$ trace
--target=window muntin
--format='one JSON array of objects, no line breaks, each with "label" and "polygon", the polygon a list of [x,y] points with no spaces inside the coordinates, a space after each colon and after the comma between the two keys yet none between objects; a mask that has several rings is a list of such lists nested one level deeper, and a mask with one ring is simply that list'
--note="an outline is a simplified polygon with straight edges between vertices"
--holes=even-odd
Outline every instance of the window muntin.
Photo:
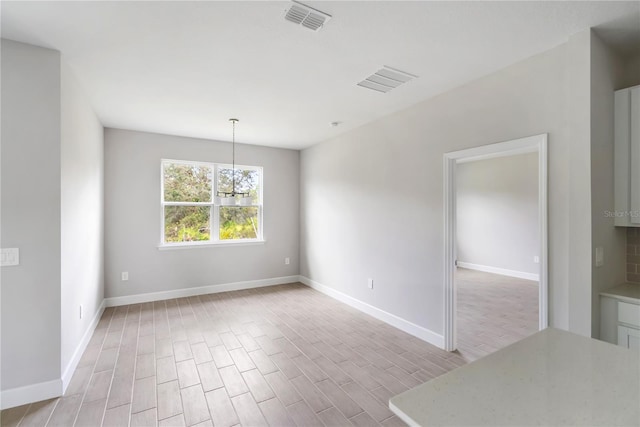
[{"label": "window muntin", "polygon": [[161,175],[161,246],[215,243],[262,241],[262,167],[235,165],[236,192],[248,192],[250,197],[244,199],[238,198],[237,205],[227,206],[220,205],[221,199],[214,196],[220,191],[229,193],[232,189],[232,166],[225,164],[171,160],[162,160]]}]

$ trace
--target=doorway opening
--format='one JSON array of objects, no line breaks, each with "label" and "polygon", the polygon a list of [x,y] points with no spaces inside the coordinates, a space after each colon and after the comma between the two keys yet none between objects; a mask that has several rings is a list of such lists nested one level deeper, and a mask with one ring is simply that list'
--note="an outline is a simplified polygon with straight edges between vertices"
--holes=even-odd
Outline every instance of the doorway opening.
[{"label": "doorway opening", "polygon": [[[532,281],[527,284],[527,280],[536,279],[539,284],[533,291],[537,293],[537,329],[545,329],[548,324],[548,275],[547,244],[547,134],[538,135],[444,154],[445,188],[444,212],[445,222],[445,272],[444,295],[444,342],[446,350],[453,351],[459,348],[458,326],[465,324],[464,319],[458,319],[458,288],[465,291],[463,303],[474,298],[474,288],[467,285],[473,282],[492,283],[493,292],[507,289],[503,280],[498,276],[490,277],[493,273],[514,275],[516,270],[489,268],[480,264],[470,263],[456,266],[459,255],[458,240],[458,179],[462,179],[465,175],[459,175],[465,163],[529,154],[528,159],[533,155],[537,168],[537,223],[531,240],[535,241],[537,267],[525,272],[519,272],[520,278],[514,278],[510,281],[523,280],[524,288],[516,290],[515,299],[532,292]],[[509,253],[493,254],[502,259],[510,258]],[[489,299],[498,297],[495,295],[486,295]],[[469,253],[474,249],[465,248]],[[497,338],[495,346],[501,342]],[[474,327],[481,328],[477,323]],[[457,278],[461,283],[455,283]],[[504,303],[509,304],[508,298]],[[482,253],[476,249],[477,254]],[[490,304],[484,308],[490,308]]]}]

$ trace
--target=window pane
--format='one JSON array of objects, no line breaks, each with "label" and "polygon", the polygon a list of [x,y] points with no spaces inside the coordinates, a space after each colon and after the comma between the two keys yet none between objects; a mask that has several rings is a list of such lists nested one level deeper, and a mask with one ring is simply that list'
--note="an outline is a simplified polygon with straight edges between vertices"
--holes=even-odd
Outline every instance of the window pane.
[{"label": "window pane", "polygon": [[201,165],[192,165],[173,163],[163,164],[164,190],[164,201],[185,202],[211,202],[212,186],[212,167]]},{"label": "window pane", "polygon": [[[249,192],[253,204],[259,204],[259,192],[260,174],[258,170],[253,170],[249,169],[245,170],[235,168],[235,191],[239,193]],[[230,168],[220,168],[218,174],[218,191],[229,193],[233,191],[233,170]]]},{"label": "window pane", "polygon": [[172,242],[205,241],[210,239],[210,207],[206,206],[165,206],[164,210],[165,218],[165,243]]},{"label": "window pane", "polygon": [[220,240],[241,239],[254,239],[258,237],[259,224],[258,223],[258,207],[220,207],[220,232],[219,236]]}]

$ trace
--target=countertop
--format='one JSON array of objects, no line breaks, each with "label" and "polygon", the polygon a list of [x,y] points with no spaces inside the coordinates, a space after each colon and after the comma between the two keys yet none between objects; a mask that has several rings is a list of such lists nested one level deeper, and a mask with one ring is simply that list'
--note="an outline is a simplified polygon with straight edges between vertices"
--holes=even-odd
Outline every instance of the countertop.
[{"label": "countertop", "polygon": [[625,283],[620,285],[619,285],[601,292],[600,291],[600,295],[614,298],[631,303],[640,304],[640,284]]},{"label": "countertop", "polygon": [[593,426],[640,425],[640,353],[597,340],[552,328],[548,328],[490,355],[436,378],[390,399],[389,408],[408,424],[422,426],[523,425],[588,425]]}]

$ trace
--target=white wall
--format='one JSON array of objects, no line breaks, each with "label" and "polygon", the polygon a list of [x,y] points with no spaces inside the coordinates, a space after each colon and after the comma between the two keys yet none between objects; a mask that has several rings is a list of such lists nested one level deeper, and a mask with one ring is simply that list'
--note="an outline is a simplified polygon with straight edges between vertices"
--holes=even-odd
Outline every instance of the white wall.
[{"label": "white wall", "polygon": [[526,276],[538,274],[539,264],[534,263],[534,256],[539,256],[538,211],[538,153],[529,153],[518,155],[463,163],[456,166],[457,212],[457,257],[459,262],[522,273]]},{"label": "white wall", "polygon": [[[566,310],[568,317],[568,330],[587,336],[591,335],[591,260],[591,193],[590,92],[590,58],[591,32],[587,30],[573,36],[568,40],[564,71],[565,115],[564,119],[568,138],[565,145],[569,148],[570,161],[565,166],[569,183],[568,204],[568,258],[567,263],[569,267],[567,276],[569,305]],[[551,263],[560,260],[551,253]],[[549,184],[553,191],[554,184]]]},{"label": "white wall", "polygon": [[[66,381],[71,376],[83,348],[79,346],[92,321],[98,313],[104,297],[103,246],[103,129],[71,70],[62,59],[61,68],[61,225],[61,359],[61,371]],[[80,304],[83,309],[83,317],[78,316]]]},{"label": "white wall", "polygon": [[[592,175],[591,179],[592,217],[592,256],[594,260],[592,271],[592,336],[600,337],[600,292],[625,281],[626,243],[626,229],[614,226],[614,219],[605,216],[603,212],[614,210],[614,90],[640,84],[640,57],[632,58],[622,58],[604,44],[596,34],[592,34],[591,41],[591,163]],[[604,248],[605,264],[601,267],[595,267],[595,247]]]},{"label": "white wall", "polygon": [[1,375],[3,391],[40,383],[56,382],[60,379],[61,347],[60,316],[60,278],[61,254],[60,221],[60,52],[2,39],[1,66],[1,112],[1,192],[2,196],[1,223],[2,234],[0,244],[3,248],[16,247],[20,249],[20,266],[2,267],[1,308]]},{"label": "white wall", "polygon": [[[635,56],[622,57],[618,59],[622,61],[622,67],[617,70],[619,74],[616,74],[616,90],[634,86],[640,84],[640,54],[636,54]],[[615,56],[615,53],[611,53]]]},{"label": "white wall", "polygon": [[[114,129],[105,129],[105,297],[113,297],[290,276],[299,273],[299,151],[236,144],[236,162],[240,164],[263,166],[264,189],[264,244],[224,247],[220,246],[169,250],[159,250],[160,236],[160,162],[162,158],[185,160],[219,162],[231,162],[231,143]],[[129,281],[120,281],[123,270],[129,272]],[[291,265],[284,265],[284,257],[291,257]]]},{"label": "white wall", "polygon": [[[588,63],[589,31],[555,48],[463,86],[303,151],[301,157],[301,275],[439,334],[443,332],[443,153],[549,132],[549,241],[550,325],[587,334],[591,331],[590,195],[589,110],[585,116],[581,104],[589,101]],[[588,206],[577,219],[570,205]],[[367,277],[375,278],[374,290],[366,289]],[[394,96],[363,91],[362,96]],[[586,132],[587,142],[573,138]],[[567,90],[572,80],[576,86]]]}]

